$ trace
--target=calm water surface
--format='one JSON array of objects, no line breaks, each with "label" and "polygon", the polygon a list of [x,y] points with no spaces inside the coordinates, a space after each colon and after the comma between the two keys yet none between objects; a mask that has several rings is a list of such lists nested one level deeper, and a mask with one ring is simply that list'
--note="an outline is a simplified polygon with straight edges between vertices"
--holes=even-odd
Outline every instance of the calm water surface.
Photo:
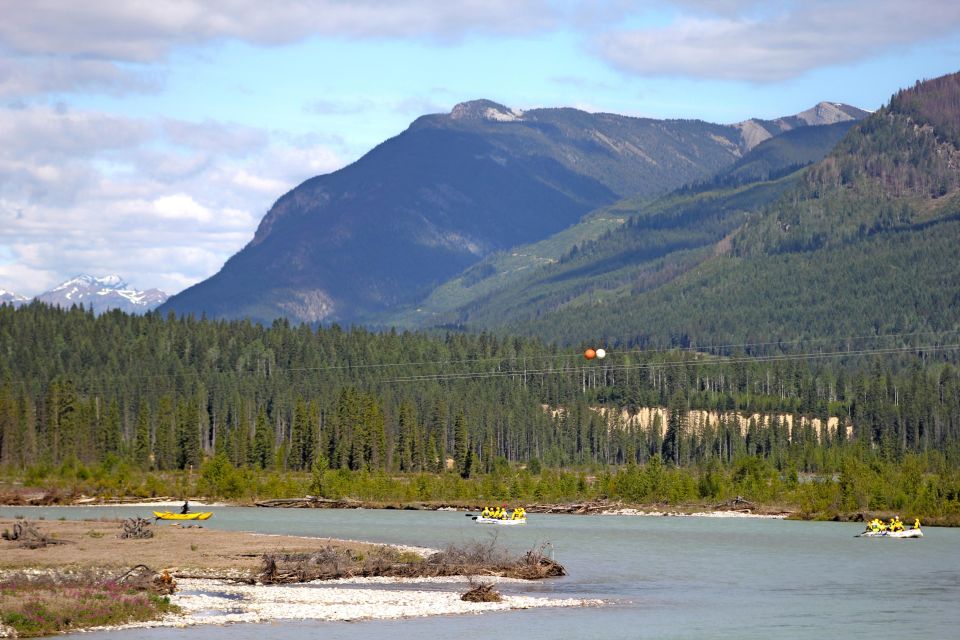
[{"label": "calm water surface", "polygon": [[[520,611],[481,615],[354,623],[280,622],[275,624],[122,631],[82,636],[91,640],[178,640],[202,635],[206,640],[291,638],[424,640],[429,637],[503,633],[505,629],[525,640],[580,638],[758,639],[763,638],[894,638],[952,639],[960,637],[960,529],[928,528],[924,540],[854,539],[861,525],[770,520],[665,517],[533,515],[527,526],[496,528],[497,541],[518,552],[545,541],[552,543],[556,559],[567,567],[570,576],[532,584],[501,586],[502,591],[557,597],[601,598],[611,604],[601,608]],[[204,525],[209,528],[343,538],[436,547],[488,538],[494,533],[458,513],[374,510],[294,510],[223,507]],[[73,519],[148,515],[149,509],[132,507],[80,508],[20,508],[0,508],[0,515]]]}]

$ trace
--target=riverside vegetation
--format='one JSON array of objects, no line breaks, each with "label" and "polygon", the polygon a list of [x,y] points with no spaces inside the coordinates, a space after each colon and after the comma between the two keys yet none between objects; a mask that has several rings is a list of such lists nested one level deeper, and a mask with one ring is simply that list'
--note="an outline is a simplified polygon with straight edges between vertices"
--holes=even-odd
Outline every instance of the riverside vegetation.
[{"label": "riverside vegetation", "polygon": [[[268,328],[250,323],[130,316],[117,311],[97,317],[81,308],[62,310],[34,304],[16,309],[0,305],[0,465],[8,484],[110,496],[201,495],[245,501],[255,497],[317,496],[387,502],[565,501],[602,498],[629,503],[714,504],[742,495],[753,502],[796,510],[808,517],[893,510],[954,523],[960,514],[960,374],[947,355],[898,355],[872,360],[715,358],[684,351],[614,353],[602,363],[586,363],[575,354],[531,340],[477,335],[346,331],[336,327],[316,330],[279,321]],[[665,406],[665,421],[645,430],[622,420],[623,411]],[[686,416],[689,409],[718,410],[719,420],[695,429]],[[848,427],[818,434],[804,418],[831,416]],[[725,412],[760,415],[742,429]],[[798,426],[789,431],[784,416],[793,416]]]},{"label": "riverside vegetation", "polygon": [[153,593],[139,587],[120,583],[116,580],[93,575],[13,573],[0,578],[0,628],[5,626],[17,633],[14,637],[31,637],[46,636],[67,631],[157,619],[165,614],[176,610],[167,597]]}]

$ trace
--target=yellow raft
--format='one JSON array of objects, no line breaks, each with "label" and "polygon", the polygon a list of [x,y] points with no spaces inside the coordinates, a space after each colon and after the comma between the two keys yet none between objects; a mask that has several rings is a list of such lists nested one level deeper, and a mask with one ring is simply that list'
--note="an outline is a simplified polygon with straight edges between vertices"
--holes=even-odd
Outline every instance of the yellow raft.
[{"label": "yellow raft", "polygon": [[168,512],[163,512],[153,511],[154,514],[157,519],[168,520],[207,520],[212,516],[212,512],[202,512],[183,514]]}]

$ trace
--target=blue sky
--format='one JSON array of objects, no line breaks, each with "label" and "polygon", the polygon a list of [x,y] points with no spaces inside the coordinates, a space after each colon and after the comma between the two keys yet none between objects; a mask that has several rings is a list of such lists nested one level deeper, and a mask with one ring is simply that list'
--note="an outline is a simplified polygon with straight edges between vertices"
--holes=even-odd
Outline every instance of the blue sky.
[{"label": "blue sky", "polygon": [[77,273],[118,273],[139,288],[158,286],[172,293],[209,276],[248,241],[271,202],[304,179],[344,166],[424,113],[445,112],[458,102],[483,97],[514,107],[567,106],[655,118],[698,118],[723,123],[793,114],[826,99],[875,110],[900,86],[958,70],[960,55],[960,3],[847,0],[768,3],[749,0],[678,0],[674,2],[469,0],[464,2],[335,0],[266,3],[249,0],[22,2],[0,1],[0,203],[0,288],[31,296]]}]

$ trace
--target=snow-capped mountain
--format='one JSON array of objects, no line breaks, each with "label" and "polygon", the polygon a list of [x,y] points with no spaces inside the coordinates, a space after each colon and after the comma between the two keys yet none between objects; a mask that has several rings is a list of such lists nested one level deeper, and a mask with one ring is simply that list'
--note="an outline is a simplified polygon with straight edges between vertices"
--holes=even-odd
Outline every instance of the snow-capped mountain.
[{"label": "snow-capped mountain", "polygon": [[27,302],[29,302],[29,298],[20,295],[13,292],[2,289],[0,289],[0,304],[10,304],[14,306],[18,306]]},{"label": "snow-capped mountain", "polygon": [[67,308],[75,304],[82,304],[87,308],[92,308],[97,314],[114,309],[119,309],[129,313],[146,313],[163,303],[169,296],[156,288],[143,291],[134,289],[115,274],[97,278],[89,275],[80,275],[69,280],[48,291],[36,296],[37,300],[52,305]]}]

